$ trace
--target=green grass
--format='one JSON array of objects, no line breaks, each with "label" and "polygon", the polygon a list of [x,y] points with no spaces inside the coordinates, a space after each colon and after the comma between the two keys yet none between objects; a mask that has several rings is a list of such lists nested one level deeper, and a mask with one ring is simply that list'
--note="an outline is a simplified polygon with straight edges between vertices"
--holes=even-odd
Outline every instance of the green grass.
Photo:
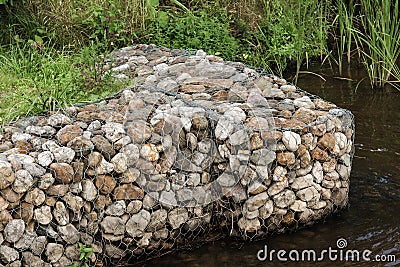
[{"label": "green grass", "polygon": [[0,94],[2,101],[0,101],[0,122],[7,122],[24,115],[62,108],[72,104],[90,101],[99,98],[103,97],[121,89],[125,84],[113,81],[111,77],[107,76],[102,78],[95,64],[96,52],[87,48],[77,52],[72,53],[68,51],[58,51],[53,48],[44,48],[40,50],[29,45],[19,45],[0,49],[0,60],[2,63],[0,66]]},{"label": "green grass", "polygon": [[394,1],[388,0],[361,0],[362,14],[361,20],[364,31],[356,30],[359,41],[365,49],[361,52],[364,64],[368,72],[370,80],[372,86],[379,87],[383,87],[388,84],[400,89],[399,81],[400,83],[400,69],[398,64],[400,57],[400,15],[399,0]]}]

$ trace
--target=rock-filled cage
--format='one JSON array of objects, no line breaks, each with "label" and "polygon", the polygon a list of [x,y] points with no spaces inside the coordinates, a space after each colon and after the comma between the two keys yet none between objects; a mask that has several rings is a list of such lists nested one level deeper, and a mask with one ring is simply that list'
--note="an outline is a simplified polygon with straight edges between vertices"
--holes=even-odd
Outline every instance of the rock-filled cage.
[{"label": "rock-filled cage", "polygon": [[[119,79],[131,79],[133,85],[120,92],[94,104],[69,107],[65,109],[25,118],[2,127],[0,139],[0,263],[6,266],[65,266],[82,264],[111,266],[141,260],[222,236],[230,236],[244,240],[265,238],[268,234],[292,230],[304,225],[309,225],[346,206],[348,202],[349,179],[354,148],[354,119],[350,112],[304,91],[276,76],[263,74],[241,63],[225,61],[219,57],[207,54],[200,50],[192,52],[168,49],[151,45],[137,45],[118,50],[109,56],[103,68]],[[83,246],[91,252],[80,261]]]}]

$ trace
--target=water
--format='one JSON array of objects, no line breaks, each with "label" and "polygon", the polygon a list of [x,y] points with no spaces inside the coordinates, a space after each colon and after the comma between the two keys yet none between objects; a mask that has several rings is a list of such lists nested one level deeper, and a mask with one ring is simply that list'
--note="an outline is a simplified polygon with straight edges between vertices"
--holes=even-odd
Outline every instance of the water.
[{"label": "water", "polygon": [[[180,252],[140,264],[140,266],[190,266],[211,267],[234,266],[388,266],[400,266],[400,113],[400,93],[389,90],[381,91],[371,90],[367,83],[361,84],[355,92],[356,82],[334,79],[330,70],[324,69],[318,72],[326,77],[326,82],[313,75],[302,76],[297,86],[319,96],[353,112],[356,120],[356,137],[355,142],[356,152],[353,162],[349,198],[350,204],[349,208],[336,215],[326,218],[325,222],[320,223],[309,228],[301,229],[294,233],[288,234],[271,236],[265,240],[254,242],[239,242],[229,239],[214,242],[203,246],[196,250]],[[373,255],[395,255],[397,260],[393,262],[363,262],[327,261],[317,264],[313,262],[283,262],[276,260],[272,262],[266,261],[261,262],[257,258],[257,252],[267,245],[269,250],[274,249],[298,250],[313,249],[319,251],[330,248],[337,249],[336,243],[339,238],[344,238],[347,242],[346,249],[357,250],[371,250]],[[365,77],[364,73],[356,70],[351,73],[352,79],[359,79]]]}]

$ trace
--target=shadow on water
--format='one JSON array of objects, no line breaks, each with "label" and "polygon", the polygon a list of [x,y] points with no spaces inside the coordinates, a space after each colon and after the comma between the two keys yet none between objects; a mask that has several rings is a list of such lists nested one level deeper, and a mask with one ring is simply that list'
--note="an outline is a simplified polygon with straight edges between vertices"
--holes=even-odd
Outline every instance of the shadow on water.
[{"label": "shadow on water", "polygon": [[[313,75],[301,76],[298,83],[299,87],[311,93],[319,96],[353,112],[356,120],[356,137],[355,142],[356,150],[351,177],[350,198],[350,205],[348,209],[337,215],[326,218],[326,221],[290,234],[274,235],[263,241],[240,243],[227,239],[205,245],[196,250],[172,254],[141,264],[143,266],[194,266],[211,267],[234,266],[388,266],[400,266],[400,92],[388,90],[371,90],[368,83],[363,83],[355,90],[357,82],[334,79],[330,69],[317,71],[326,78],[326,82]],[[367,249],[372,251],[371,258],[375,255],[395,255],[397,260],[393,262],[348,262],[339,260],[320,263],[310,262],[284,262],[276,260],[276,255],[274,261],[259,261],[256,255],[266,244],[269,250],[275,249],[298,250],[314,249],[318,251],[330,248],[337,249],[336,243],[339,238],[347,239],[347,249],[363,251]],[[365,74],[357,71],[351,72],[351,78],[355,80],[363,79]]]}]

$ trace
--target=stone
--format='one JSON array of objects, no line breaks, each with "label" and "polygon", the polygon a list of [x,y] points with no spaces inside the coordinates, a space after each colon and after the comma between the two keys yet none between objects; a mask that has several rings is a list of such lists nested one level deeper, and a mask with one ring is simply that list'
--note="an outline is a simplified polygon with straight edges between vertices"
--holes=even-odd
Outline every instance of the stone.
[{"label": "stone", "polygon": [[88,153],[88,152],[93,150],[94,149],[94,145],[90,140],[89,138],[82,136],[78,136],[67,143],[67,147],[71,148],[73,151],[83,153]]},{"label": "stone", "polygon": [[263,149],[254,150],[251,156],[250,157],[250,161],[255,164],[265,166],[273,162],[276,158],[276,154],[275,152],[268,149],[263,148]]},{"label": "stone", "polygon": [[139,199],[143,199],[144,195],[144,191],[140,188],[132,184],[122,184],[114,189],[113,194],[113,198],[116,200],[124,200]]},{"label": "stone", "polygon": [[134,214],[139,212],[142,207],[142,201],[138,200],[134,200],[132,201],[127,205],[126,209],[126,213],[130,214]]},{"label": "stone", "polygon": [[176,229],[178,228],[188,220],[188,218],[189,218],[187,209],[182,207],[179,207],[172,210],[168,213],[168,221],[172,228],[172,229]]},{"label": "stone", "polygon": [[299,134],[289,131],[284,131],[282,135],[282,141],[287,149],[288,150],[293,152],[296,151],[301,143],[301,138]]},{"label": "stone", "polygon": [[312,170],[312,174],[316,183],[321,183],[323,179],[323,169],[321,163],[318,161],[316,161],[313,166]]},{"label": "stone", "polygon": [[294,153],[290,152],[278,152],[277,154],[276,152],[277,158],[277,162],[282,165],[285,166],[291,165],[295,164],[295,157]]},{"label": "stone", "polygon": [[92,201],[96,199],[98,192],[98,190],[92,181],[88,179],[84,179],[86,180],[82,180],[82,190],[81,195],[84,199],[88,201]]},{"label": "stone", "polygon": [[127,252],[124,251],[124,250],[114,246],[110,244],[106,244],[104,249],[105,253],[108,257],[119,259],[124,257],[125,256]]},{"label": "stone", "polygon": [[155,145],[153,144],[147,144],[143,145],[140,151],[140,156],[149,161],[157,161],[159,158],[159,154]]},{"label": "stone", "polygon": [[132,142],[140,144],[144,142],[150,138],[152,133],[152,131],[150,127],[145,121],[141,120],[138,120],[126,123],[126,131],[127,135],[131,138]]},{"label": "stone", "polygon": [[25,228],[25,223],[23,220],[19,219],[15,219],[10,221],[9,221],[5,228],[4,229],[4,238],[7,242],[14,243],[18,241],[24,234]]},{"label": "stone", "polygon": [[13,190],[17,193],[23,193],[27,191],[32,187],[34,183],[34,179],[33,178],[29,172],[25,170],[17,170],[15,174],[15,179],[13,185]]},{"label": "stone", "polygon": [[127,162],[128,167],[129,167],[136,164],[136,163],[139,158],[139,153],[140,155],[139,149],[136,145],[132,144],[128,144],[122,148],[120,152],[124,154],[126,156]]},{"label": "stone", "polygon": [[262,219],[266,219],[272,215],[274,208],[274,204],[272,200],[268,200],[263,206],[259,208],[259,217]]},{"label": "stone", "polygon": [[56,181],[60,182],[64,184],[68,184],[72,182],[73,181],[74,173],[73,167],[66,163],[52,163],[50,166],[50,170],[54,176]]},{"label": "stone", "polygon": [[22,262],[23,266],[33,266],[37,267],[42,266],[46,266],[45,262],[39,257],[34,255],[34,254],[28,251],[24,251],[23,253],[22,251]]},{"label": "stone", "polygon": [[19,255],[18,251],[10,247],[3,245],[1,245],[0,248],[0,260],[4,263],[9,264],[6,266],[11,266],[11,263],[16,261],[19,257]]},{"label": "stone", "polygon": [[53,217],[52,216],[51,210],[49,206],[41,206],[40,208],[36,208],[34,211],[34,219],[39,223],[43,225],[48,225],[51,221]]},{"label": "stone", "polygon": [[283,190],[287,187],[288,187],[288,182],[287,178],[282,179],[284,180],[273,182],[268,189],[268,194],[271,196],[273,196],[277,194]]},{"label": "stone", "polygon": [[302,201],[300,200],[296,200],[291,206],[290,204],[290,209],[296,212],[302,212],[306,210],[307,208],[307,202]]},{"label": "stone", "polygon": [[262,206],[269,200],[269,197],[266,191],[257,195],[249,197],[246,201],[245,204],[247,208],[247,210],[252,211],[259,209]]},{"label": "stone", "polygon": [[160,209],[151,213],[150,221],[147,227],[147,230],[153,232],[155,231],[166,227],[166,223],[168,214],[166,210],[164,209]]},{"label": "stone", "polygon": [[116,235],[114,236],[123,235],[125,232],[125,223],[121,218],[112,216],[106,216],[102,221],[100,224],[100,225],[102,229],[103,233]]},{"label": "stone", "polygon": [[314,201],[319,199],[320,197],[320,195],[318,191],[312,186],[311,186],[309,187],[308,187],[298,191],[296,194],[297,196],[300,200],[308,202],[309,201],[314,200]]},{"label": "stone", "polygon": [[111,160],[114,156],[116,153],[112,145],[111,144],[107,139],[100,135],[95,135],[91,140],[95,146],[96,150],[101,152],[101,153],[104,157],[107,160]]},{"label": "stone", "polygon": [[49,137],[53,136],[56,132],[56,131],[53,127],[49,126],[29,126],[26,128],[26,132],[37,136],[44,137]]},{"label": "stone", "polygon": [[238,224],[239,227],[242,231],[247,232],[255,232],[262,228],[259,220],[257,218],[253,219],[247,219],[243,217],[239,219]]},{"label": "stone", "polygon": [[[5,210],[7,209],[10,203],[5,199],[4,198],[0,196],[0,211]],[[1,241],[0,243],[1,245]]]},{"label": "stone", "polygon": [[48,243],[46,247],[45,254],[47,258],[48,261],[50,261],[50,263],[54,263],[58,261],[62,256],[64,252],[64,249],[62,244],[52,243]]},{"label": "stone", "polygon": [[57,140],[62,144],[60,145],[65,145],[70,141],[79,136],[82,135],[83,131],[78,125],[66,125],[66,126],[59,130],[57,134],[56,135]]},{"label": "stone", "polygon": [[308,174],[308,175],[300,177],[295,178],[292,183],[291,186],[292,189],[297,190],[312,186],[313,184],[314,177],[310,174]]},{"label": "stone", "polygon": [[2,190],[1,193],[2,197],[7,201],[12,203],[17,202],[22,198],[23,194],[19,194],[15,192],[9,187],[7,188]]},{"label": "stone", "polygon": [[293,204],[296,198],[296,196],[294,192],[290,190],[285,190],[281,192],[273,197],[274,202],[277,207],[280,208],[285,208]]},{"label": "stone", "polygon": [[57,114],[52,115],[47,119],[47,123],[53,127],[60,127],[63,125],[72,124],[72,120],[68,117],[63,114],[59,113]]},{"label": "stone", "polygon": [[24,164],[24,169],[33,177],[38,177],[43,176],[46,172],[46,170],[42,167],[39,165],[35,163],[27,163],[29,164]]},{"label": "stone", "polygon": [[131,236],[135,238],[135,237],[139,237],[143,235],[144,231],[149,223],[150,221],[151,216],[150,212],[149,212],[145,210],[142,210],[137,213],[132,215],[126,224],[126,232]]},{"label": "stone", "polygon": [[334,171],[336,167],[336,163],[337,163],[335,159],[333,158],[328,159],[330,158],[328,158],[326,162],[323,163],[322,167],[324,172],[327,173],[332,172]]},{"label": "stone", "polygon": [[46,197],[44,192],[38,188],[32,188],[34,189],[30,190],[26,193],[25,200],[26,202],[34,204],[35,206],[39,206],[40,205],[44,202]]},{"label": "stone", "polygon": [[111,159],[110,163],[114,165],[114,171],[118,173],[122,173],[126,171],[128,167],[127,164],[127,159],[124,153],[118,153]]},{"label": "stone", "polygon": [[47,240],[46,236],[37,236],[33,241],[30,246],[31,251],[36,255],[41,255],[42,253],[45,249],[47,245]]},{"label": "stone", "polygon": [[54,155],[49,151],[46,151],[39,153],[37,159],[39,164],[44,167],[48,167],[53,161],[54,159]]},{"label": "stone", "polygon": [[75,213],[79,213],[84,204],[83,200],[80,196],[76,196],[69,192],[63,197],[63,199],[69,208]]},{"label": "stone", "polygon": [[69,190],[69,185],[59,184],[55,185],[50,186],[46,191],[46,194],[49,196],[58,196],[56,197],[64,196]]},{"label": "stone", "polygon": [[273,181],[281,181],[285,179],[287,173],[287,169],[281,166],[276,166],[273,173],[273,178],[272,176]]},{"label": "stone", "polygon": [[55,179],[51,173],[46,173],[46,174],[39,178],[38,181],[38,188],[44,190],[48,189],[55,181]]},{"label": "stone", "polygon": [[65,206],[63,202],[59,201],[57,201],[53,210],[53,215],[55,219],[59,225],[64,226],[68,224],[69,222],[69,213]]},{"label": "stone", "polygon": [[317,147],[311,151],[311,156],[315,159],[319,161],[324,162],[329,156],[327,152],[323,150],[318,147]]},{"label": "stone", "polygon": [[[314,111],[303,107],[301,107],[293,114],[293,118],[299,121],[301,121],[307,124],[312,122],[315,121],[316,117],[316,115]],[[325,124],[321,124],[324,125],[325,127]]]},{"label": "stone", "polygon": [[105,212],[105,214],[112,216],[121,216],[125,213],[126,207],[125,201],[124,200],[120,200],[118,201],[117,201],[108,206]]},{"label": "stone", "polygon": [[96,151],[95,151],[88,155],[88,166],[94,168],[100,165],[100,164],[103,159],[103,158],[102,154]]},{"label": "stone", "polygon": [[8,187],[15,181],[15,177],[14,173],[11,168],[11,164],[10,167],[0,167],[0,190],[4,189]]},{"label": "stone", "polygon": [[68,244],[76,244],[79,240],[80,238],[78,230],[72,224],[68,224],[64,226],[58,226],[58,232],[61,238]]},{"label": "stone", "polygon": [[96,187],[99,189],[100,193],[104,194],[105,195],[109,194],[113,191],[117,184],[117,182],[112,176],[108,175],[100,175],[96,178],[95,183]]},{"label": "stone", "polygon": [[107,122],[106,124],[101,127],[101,128],[105,133],[105,137],[110,141],[114,143],[115,142],[122,138],[125,134],[125,130],[123,125],[119,123],[111,122]]},{"label": "stone", "polygon": [[311,101],[310,97],[306,96],[304,96],[300,98],[296,98],[293,102],[294,105],[298,107],[301,107],[309,109],[314,109],[315,107],[314,103]]},{"label": "stone", "polygon": [[336,142],[336,140],[333,134],[329,133],[326,133],[325,135],[320,138],[318,142],[318,146],[323,149],[327,149],[330,151],[334,151],[335,146]]}]

